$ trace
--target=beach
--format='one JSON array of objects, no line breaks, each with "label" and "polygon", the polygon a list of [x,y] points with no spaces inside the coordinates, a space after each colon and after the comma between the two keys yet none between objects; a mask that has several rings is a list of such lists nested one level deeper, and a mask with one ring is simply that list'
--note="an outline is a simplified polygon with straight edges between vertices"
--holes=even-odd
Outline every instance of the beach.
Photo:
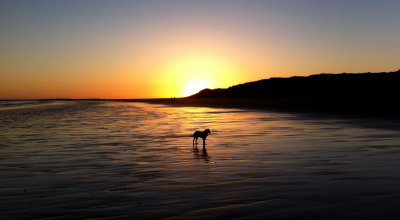
[{"label": "beach", "polygon": [[[16,103],[2,101],[0,111],[0,170],[1,198],[0,215],[4,218],[30,219],[35,218],[105,218],[166,219],[203,218],[223,219],[232,218],[265,219],[328,219],[352,219],[356,218],[377,219],[399,219],[400,213],[397,208],[400,203],[400,163],[398,159],[400,155],[400,129],[396,120],[373,120],[366,118],[330,118],[309,114],[281,113],[262,110],[237,108],[187,107],[136,102],[98,101],[53,101],[48,102]],[[206,151],[202,150],[201,140],[197,150],[193,149],[191,136],[195,130],[203,130],[208,128],[212,131],[206,142]]]}]

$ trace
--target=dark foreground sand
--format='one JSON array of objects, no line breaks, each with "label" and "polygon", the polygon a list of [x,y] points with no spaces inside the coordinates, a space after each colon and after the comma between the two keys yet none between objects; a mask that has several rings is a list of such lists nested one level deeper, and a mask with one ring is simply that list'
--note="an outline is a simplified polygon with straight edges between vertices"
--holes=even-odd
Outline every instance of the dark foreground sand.
[{"label": "dark foreground sand", "polygon": [[[168,100],[159,100],[164,105],[133,102],[100,101],[59,102],[51,104],[30,103],[21,107],[0,111],[0,216],[5,219],[217,219],[400,219],[400,188],[400,132],[399,123],[387,120],[392,123],[389,127],[382,120],[360,119],[339,119],[288,113],[278,113],[248,109],[228,108],[178,107],[166,104]],[[192,149],[192,131],[209,128],[213,132],[207,140],[207,151]]]}]

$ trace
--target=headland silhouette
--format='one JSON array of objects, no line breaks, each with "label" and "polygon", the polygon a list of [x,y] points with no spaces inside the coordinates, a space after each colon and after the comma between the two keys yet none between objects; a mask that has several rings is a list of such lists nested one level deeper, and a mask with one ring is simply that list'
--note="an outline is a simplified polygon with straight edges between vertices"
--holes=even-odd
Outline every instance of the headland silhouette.
[{"label": "headland silhouette", "polygon": [[288,78],[271,78],[237,85],[224,89],[205,89],[191,96],[183,98],[169,99],[155,99],[146,101],[177,105],[192,106],[223,107],[256,108],[271,110],[295,112],[305,112],[332,113],[347,114],[365,116],[382,116],[387,117],[400,116],[400,93],[398,87],[400,84],[400,70],[393,72],[368,73],[319,74],[307,76],[296,76]]},{"label": "headland silhouette", "polygon": [[[400,99],[398,87],[400,84],[400,70],[392,72],[366,73],[321,74],[306,76],[297,76],[286,78],[271,78],[240,84],[224,89],[205,89],[189,97],[177,98],[128,99],[80,99],[78,100],[96,101],[101,100],[131,102],[142,102],[180,106],[223,107],[264,109],[274,111],[289,112],[340,114],[367,117],[373,116],[384,117],[400,117]],[[59,100],[76,100],[74,99],[56,99]]]}]

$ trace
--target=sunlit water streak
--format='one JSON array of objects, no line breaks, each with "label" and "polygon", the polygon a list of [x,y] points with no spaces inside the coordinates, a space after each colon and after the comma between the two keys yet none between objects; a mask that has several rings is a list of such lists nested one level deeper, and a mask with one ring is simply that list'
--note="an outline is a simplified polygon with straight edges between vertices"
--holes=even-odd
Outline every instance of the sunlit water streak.
[{"label": "sunlit water streak", "polygon": [[[1,217],[29,218],[65,216],[71,218],[117,217],[138,218],[196,217],[229,218],[235,217],[266,218],[298,217],[309,218],[351,218],[356,217],[379,218],[400,218],[400,131],[394,121],[391,127],[380,121],[339,119],[238,109],[177,107],[139,103],[64,101],[42,103],[0,103],[0,213]],[[192,132],[210,127],[212,133],[207,140],[207,151],[203,152],[200,144],[198,151],[192,149]]]}]

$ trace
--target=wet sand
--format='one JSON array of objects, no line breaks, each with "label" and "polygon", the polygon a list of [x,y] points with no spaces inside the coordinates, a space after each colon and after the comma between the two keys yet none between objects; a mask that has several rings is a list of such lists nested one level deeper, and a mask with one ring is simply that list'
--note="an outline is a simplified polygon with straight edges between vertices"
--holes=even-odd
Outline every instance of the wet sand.
[{"label": "wet sand", "polygon": [[[0,215],[4,218],[73,218],[196,219],[210,218],[215,219],[243,218],[252,219],[398,219],[400,200],[400,147],[400,130],[389,121],[364,119],[324,118],[309,115],[229,108],[182,107],[156,104],[97,101],[70,101],[0,111],[0,186]],[[207,141],[206,151],[192,149],[192,131],[209,128],[213,131]]]},{"label": "wet sand", "polygon": [[375,117],[380,118],[400,118],[400,104],[397,99],[373,98],[351,98],[347,99],[325,98],[327,99],[319,98],[192,98],[179,98],[147,99],[133,99],[117,100],[115,101],[138,102],[143,102],[157,104],[162,104],[185,107],[199,107],[234,108],[251,109],[292,113],[309,113],[337,117],[335,116],[346,117],[367,117],[371,118]]}]

